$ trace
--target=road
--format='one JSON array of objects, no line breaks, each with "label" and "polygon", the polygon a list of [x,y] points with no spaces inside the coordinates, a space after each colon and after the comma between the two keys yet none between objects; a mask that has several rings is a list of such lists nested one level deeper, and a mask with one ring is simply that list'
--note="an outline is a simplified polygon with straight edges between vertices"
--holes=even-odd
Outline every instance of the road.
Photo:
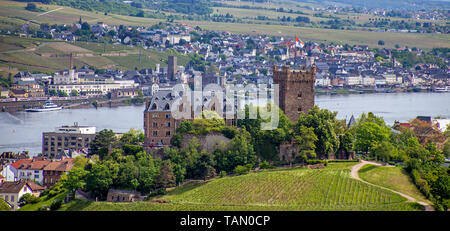
[{"label": "road", "polygon": [[43,13],[36,16],[41,16],[49,13],[63,9],[65,7],[61,7],[61,8],[56,9],[46,12]]},{"label": "road", "polygon": [[378,166],[383,166],[380,164],[375,162],[371,162],[363,160],[361,160],[361,162],[351,167],[351,177],[358,180],[370,185],[388,190],[397,194],[405,198],[409,201],[418,203],[424,206],[425,207],[425,211],[434,211],[434,208],[429,204],[425,202],[417,200],[414,198],[410,196],[400,192],[381,186],[370,183],[363,180],[358,176],[358,171],[365,165],[370,164]]}]

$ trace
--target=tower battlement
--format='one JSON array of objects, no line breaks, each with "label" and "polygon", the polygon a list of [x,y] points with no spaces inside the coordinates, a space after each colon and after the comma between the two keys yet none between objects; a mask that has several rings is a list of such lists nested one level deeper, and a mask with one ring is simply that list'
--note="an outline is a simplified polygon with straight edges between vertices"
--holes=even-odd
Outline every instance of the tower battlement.
[{"label": "tower battlement", "polygon": [[292,69],[291,71],[290,66],[284,66],[280,69],[279,70],[278,66],[274,65],[273,70],[273,77],[275,81],[275,77],[276,78],[280,80],[283,80],[279,78],[287,78],[288,81],[307,81],[307,82],[311,81],[315,82],[316,65],[315,67],[315,65],[311,66],[312,67],[308,69],[298,70]]}]

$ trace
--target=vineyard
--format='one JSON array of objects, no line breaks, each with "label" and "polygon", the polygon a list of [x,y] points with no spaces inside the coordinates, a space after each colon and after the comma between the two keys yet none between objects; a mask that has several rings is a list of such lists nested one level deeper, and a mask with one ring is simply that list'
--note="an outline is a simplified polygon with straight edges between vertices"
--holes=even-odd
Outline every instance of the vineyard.
[{"label": "vineyard", "polygon": [[311,170],[313,169],[270,170],[239,176],[232,176],[215,179],[208,183],[189,185],[176,189],[157,199],[164,200],[169,203],[136,202],[128,204],[97,202],[90,203],[82,209],[87,210],[328,210],[369,210],[373,211],[402,210],[422,210],[423,208],[416,204],[407,202],[405,198],[389,191],[372,186],[351,178],[349,164],[329,164],[329,168]]}]

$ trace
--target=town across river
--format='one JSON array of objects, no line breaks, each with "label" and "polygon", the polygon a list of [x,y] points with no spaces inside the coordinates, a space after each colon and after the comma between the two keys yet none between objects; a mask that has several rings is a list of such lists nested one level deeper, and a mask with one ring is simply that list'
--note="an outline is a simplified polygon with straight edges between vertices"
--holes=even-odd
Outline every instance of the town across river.
[{"label": "town across river", "polygon": [[[79,125],[96,126],[98,131],[106,128],[111,129],[116,132],[125,132],[132,128],[137,129],[143,129],[143,117],[144,105],[139,106],[107,107],[81,109],[70,109],[58,111],[34,113],[24,112],[9,113],[0,111],[0,152],[10,151],[17,152],[27,150],[33,156],[42,151],[42,133],[48,131],[53,131],[56,127],[64,125],[72,125],[77,121]],[[353,114],[357,118],[361,113],[373,112],[377,115],[383,117],[388,124],[392,125],[396,119],[401,122],[405,122],[420,115],[446,118],[450,118],[450,93],[380,93],[376,94],[323,95],[315,96],[315,104],[322,108],[338,112],[337,118],[342,119],[349,119]]]}]

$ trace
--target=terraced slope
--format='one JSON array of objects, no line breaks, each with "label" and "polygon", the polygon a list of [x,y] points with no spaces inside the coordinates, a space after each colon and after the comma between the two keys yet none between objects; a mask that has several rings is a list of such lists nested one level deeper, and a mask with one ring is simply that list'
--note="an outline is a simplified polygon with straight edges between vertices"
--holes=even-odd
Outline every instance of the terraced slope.
[{"label": "terraced slope", "polygon": [[[408,202],[401,196],[384,189],[366,184],[358,180],[351,178],[349,164],[331,164],[327,169],[300,169],[263,171],[240,176],[234,176],[215,179],[207,183],[196,183],[178,188],[157,199],[167,203],[139,202],[126,204],[122,203],[112,203],[100,202],[86,203],[82,206],[73,206],[74,209],[93,210],[327,210],[331,211],[342,210],[370,210],[375,211],[380,210],[384,211],[393,210],[397,211],[412,210],[423,210],[422,206]],[[69,204],[66,208],[70,210]]]}]

